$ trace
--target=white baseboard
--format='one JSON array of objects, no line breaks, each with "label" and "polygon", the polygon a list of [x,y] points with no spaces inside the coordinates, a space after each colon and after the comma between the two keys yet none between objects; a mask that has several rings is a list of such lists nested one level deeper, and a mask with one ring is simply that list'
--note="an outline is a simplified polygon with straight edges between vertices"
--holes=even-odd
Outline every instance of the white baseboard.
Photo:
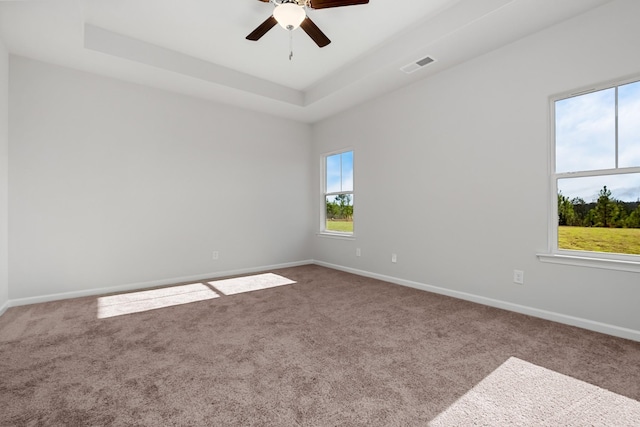
[{"label": "white baseboard", "polygon": [[[252,273],[291,267],[313,264],[314,260],[304,260],[302,261],[292,262],[272,265],[225,271],[202,274],[191,276],[177,277],[165,279],[108,287],[95,288],[77,291],[44,295],[40,296],[15,299],[10,300],[5,304],[5,308],[40,303],[66,299],[113,293],[124,292],[169,285],[185,282],[199,281],[218,278]],[[4,312],[0,308],[0,315]]]},{"label": "white baseboard", "polygon": [[10,301],[6,301],[1,307],[0,305],[0,317],[10,306]]},{"label": "white baseboard", "polygon": [[640,331],[630,329],[563,314],[526,306],[467,293],[388,276],[333,264],[320,261],[314,261],[316,265],[322,266],[384,281],[417,289],[444,295],[485,305],[498,308],[577,327],[618,337],[640,342]]},{"label": "white baseboard", "polygon": [[531,307],[521,305],[463,292],[384,275],[315,260],[304,260],[295,262],[218,272],[129,284],[111,287],[106,287],[9,300],[0,307],[0,316],[10,307],[74,298],[104,294],[130,291],[185,282],[195,281],[260,272],[270,270],[313,264],[404,286],[448,296],[502,309],[532,316],[606,334],[640,342],[640,331],[630,329]]}]

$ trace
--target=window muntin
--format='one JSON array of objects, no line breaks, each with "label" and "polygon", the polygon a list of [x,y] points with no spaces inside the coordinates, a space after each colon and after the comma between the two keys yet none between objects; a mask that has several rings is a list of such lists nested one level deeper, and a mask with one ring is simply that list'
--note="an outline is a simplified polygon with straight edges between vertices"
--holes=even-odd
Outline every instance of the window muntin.
[{"label": "window muntin", "polygon": [[345,151],[323,156],[324,175],[323,184],[323,199],[322,222],[321,231],[329,233],[353,235],[353,229],[354,190],[353,179],[353,151]]},{"label": "window muntin", "polygon": [[590,92],[553,99],[555,169],[552,174],[554,193],[554,217],[552,233],[552,251],[570,251],[574,254],[597,252],[609,257],[638,260],[640,253],[640,80],[599,88]]}]

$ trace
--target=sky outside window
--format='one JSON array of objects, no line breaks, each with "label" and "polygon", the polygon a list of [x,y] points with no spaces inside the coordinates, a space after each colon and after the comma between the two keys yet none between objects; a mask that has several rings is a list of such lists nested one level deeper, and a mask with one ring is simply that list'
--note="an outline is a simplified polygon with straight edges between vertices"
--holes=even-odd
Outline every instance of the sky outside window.
[{"label": "sky outside window", "polygon": [[556,173],[615,168],[615,88],[609,89],[557,101],[555,105],[556,119]]},{"label": "sky outside window", "polygon": [[327,193],[349,192],[353,191],[353,151],[327,156],[326,161],[326,183]]},{"label": "sky outside window", "polygon": [[587,203],[596,202],[600,191],[605,185],[612,193],[612,197],[618,200],[626,202],[634,202],[640,200],[640,174],[625,174],[623,175],[597,176],[593,177],[563,178],[558,180],[558,190],[563,195],[571,199],[576,198],[581,198]]},{"label": "sky outside window", "polygon": [[[560,100],[555,102],[556,138],[556,173],[577,172],[632,167],[640,167],[640,81],[618,86],[617,100],[618,120],[617,125],[618,151],[616,167],[616,87]],[[565,196],[571,198],[578,197],[583,199],[588,203],[597,199],[599,191],[606,185],[615,199],[623,201],[636,201],[640,199],[640,176],[636,173],[595,177],[565,178],[558,180],[558,190]]]}]

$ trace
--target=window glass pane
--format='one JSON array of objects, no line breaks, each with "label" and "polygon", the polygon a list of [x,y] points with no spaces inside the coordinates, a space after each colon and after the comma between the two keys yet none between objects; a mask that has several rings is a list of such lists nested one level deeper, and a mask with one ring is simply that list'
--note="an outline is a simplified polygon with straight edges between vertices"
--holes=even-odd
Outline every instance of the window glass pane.
[{"label": "window glass pane", "polygon": [[353,191],[353,151],[342,153],[342,191]]},{"label": "window glass pane", "polygon": [[635,167],[640,166],[640,82],[636,82],[621,86],[618,89],[619,145],[619,167]]},{"label": "window glass pane", "polygon": [[556,148],[556,172],[569,172],[615,168],[615,89],[612,88],[566,99],[555,102]]},{"label": "window glass pane", "polygon": [[333,196],[326,196],[326,201],[325,205],[326,211],[326,222],[325,229],[328,231],[332,231],[353,233],[353,194],[340,194]]},{"label": "window glass pane", "polygon": [[563,249],[626,254],[640,254],[640,174],[624,174],[620,175],[558,179],[558,248]]},{"label": "window glass pane", "polygon": [[341,154],[335,154],[337,155],[326,156],[326,193],[338,192],[342,191],[341,184],[342,179],[341,170]]}]

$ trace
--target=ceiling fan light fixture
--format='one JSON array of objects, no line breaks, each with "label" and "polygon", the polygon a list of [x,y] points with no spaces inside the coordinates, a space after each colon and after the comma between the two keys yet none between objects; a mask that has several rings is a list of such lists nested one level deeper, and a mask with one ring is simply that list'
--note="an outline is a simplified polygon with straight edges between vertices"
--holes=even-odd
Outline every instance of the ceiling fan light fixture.
[{"label": "ceiling fan light fixture", "polygon": [[279,5],[274,9],[273,16],[280,25],[284,28],[291,31],[299,27],[306,17],[305,8],[294,3],[284,3]]}]

